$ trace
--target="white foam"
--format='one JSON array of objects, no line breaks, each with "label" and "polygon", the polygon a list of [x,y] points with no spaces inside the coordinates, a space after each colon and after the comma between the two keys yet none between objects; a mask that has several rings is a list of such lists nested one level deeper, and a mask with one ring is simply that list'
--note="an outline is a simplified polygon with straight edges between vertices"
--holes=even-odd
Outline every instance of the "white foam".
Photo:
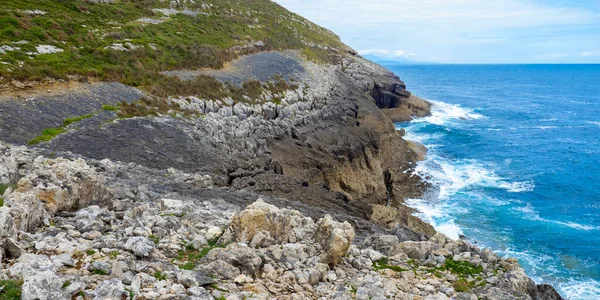
[{"label": "white foam", "polygon": [[[444,136],[441,134],[426,134],[422,133],[420,134],[416,134],[412,132],[406,132],[404,138],[404,139],[414,141],[416,141],[424,144],[433,141],[438,140]],[[428,145],[428,149],[429,147],[431,145]]]},{"label": "white foam", "polygon": [[592,121],[586,121],[585,123],[596,125],[600,126],[600,122]]},{"label": "white foam", "polygon": [[539,214],[533,207],[529,202],[525,207],[518,207],[513,209],[524,213],[526,218],[530,220],[551,223],[572,228],[574,229],[587,231],[596,230],[600,230],[600,227],[593,226],[576,223],[571,221],[567,222],[560,221],[547,219],[540,216]]},{"label": "white foam", "polygon": [[558,283],[558,290],[562,292],[567,299],[590,300],[595,300],[600,299],[600,282],[592,280],[579,281],[575,280],[571,280],[564,283]]},{"label": "white foam", "polygon": [[440,189],[440,200],[446,199],[460,190],[473,187],[485,187],[500,188],[512,193],[529,192],[534,190],[536,184],[532,181],[522,181],[510,182],[495,174],[493,167],[484,165],[474,160],[449,160],[439,157],[431,153],[427,160],[417,165],[416,172],[423,177],[432,178],[428,181]]},{"label": "white foam", "polygon": [[535,183],[532,181],[511,182],[507,182],[501,181],[498,186],[501,188],[505,189],[510,192],[515,193],[525,192],[529,192],[533,191],[535,187]]},{"label": "white foam", "polygon": [[581,101],[570,100],[571,103],[580,104],[591,104],[593,103]]},{"label": "white foam", "polygon": [[450,120],[470,120],[484,118],[484,116],[480,114],[476,113],[472,110],[467,108],[464,108],[458,105],[446,103],[438,101],[429,100],[433,104],[431,110],[431,116],[426,117],[415,120],[415,122],[427,122],[432,124],[441,125],[445,123]]},{"label": "white foam", "polygon": [[444,218],[447,214],[444,212],[449,208],[443,204],[433,205],[421,199],[407,199],[406,201],[407,205],[417,210],[418,211],[417,216],[430,224],[438,231],[453,239],[458,239],[463,233],[462,229],[454,223],[454,219]]}]

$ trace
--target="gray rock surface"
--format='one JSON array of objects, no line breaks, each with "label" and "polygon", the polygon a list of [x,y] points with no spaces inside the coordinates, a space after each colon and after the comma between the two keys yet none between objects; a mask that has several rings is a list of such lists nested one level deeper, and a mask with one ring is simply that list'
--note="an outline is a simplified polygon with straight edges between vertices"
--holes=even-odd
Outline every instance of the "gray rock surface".
[{"label": "gray rock surface", "polygon": [[[57,185],[65,179],[58,174],[86,174],[94,178],[103,178],[109,197],[107,201],[81,208],[59,205],[55,208],[43,205],[43,199],[36,198],[49,221],[31,230],[7,222],[13,243],[23,251],[19,258],[8,254],[2,261],[0,278],[22,279],[24,299],[66,299],[81,293],[92,299],[122,299],[131,293],[139,299],[203,299],[224,298],[291,299],[301,298],[350,299],[416,299],[470,299],[474,297],[537,299],[561,299],[550,286],[535,286],[514,259],[503,259],[487,250],[481,250],[461,240],[454,241],[438,233],[427,241],[402,241],[390,231],[378,233],[357,241],[355,237],[355,223],[341,222],[336,217],[300,203],[295,204],[299,210],[284,208],[294,203],[263,195],[260,200],[256,194],[212,186],[210,176],[175,171],[157,172],[138,165],[117,163],[108,160],[54,159],[37,158],[18,171],[30,179],[40,175],[38,166],[48,166],[45,186]],[[482,269],[479,274],[466,276],[444,267],[447,259],[459,260]],[[458,293],[454,287],[463,277],[473,287],[466,293]],[[68,181],[73,191],[94,186],[85,180]],[[16,148],[10,155],[31,155],[29,150]],[[14,206],[4,206],[0,211],[10,216]],[[16,199],[11,195],[23,192],[16,190],[8,193],[9,199]],[[69,173],[61,173],[61,166],[69,166]],[[6,238],[0,245],[6,250],[8,244]],[[219,236],[218,241],[201,239]],[[198,189],[193,193],[184,193],[189,189]]]}]

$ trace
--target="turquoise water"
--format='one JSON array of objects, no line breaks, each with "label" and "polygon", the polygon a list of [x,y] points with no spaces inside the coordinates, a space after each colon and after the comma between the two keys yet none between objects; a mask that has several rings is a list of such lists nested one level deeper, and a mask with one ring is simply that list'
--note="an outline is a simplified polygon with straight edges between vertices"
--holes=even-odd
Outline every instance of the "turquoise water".
[{"label": "turquoise water", "polygon": [[439,230],[453,237],[464,234],[473,242],[492,249],[502,256],[517,257],[527,272],[536,282],[553,284],[567,299],[600,299],[600,65],[450,65],[412,66],[386,65],[406,82],[412,92],[434,103],[433,116],[408,123],[398,123],[397,127],[407,129],[407,138],[420,141],[430,148],[427,160],[419,164],[417,171],[433,183],[434,187],[423,199],[411,199],[409,204],[421,210],[422,217],[428,220]]}]

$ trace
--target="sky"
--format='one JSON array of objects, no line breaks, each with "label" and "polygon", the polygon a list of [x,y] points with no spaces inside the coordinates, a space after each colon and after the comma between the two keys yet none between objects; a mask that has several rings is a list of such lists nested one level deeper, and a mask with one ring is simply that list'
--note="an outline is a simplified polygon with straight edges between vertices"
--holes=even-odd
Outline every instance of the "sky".
[{"label": "sky", "polygon": [[447,63],[600,63],[600,0],[536,0],[337,0],[274,0],[280,5],[338,34],[344,42],[362,54],[373,54],[387,58],[405,58],[415,61]]}]

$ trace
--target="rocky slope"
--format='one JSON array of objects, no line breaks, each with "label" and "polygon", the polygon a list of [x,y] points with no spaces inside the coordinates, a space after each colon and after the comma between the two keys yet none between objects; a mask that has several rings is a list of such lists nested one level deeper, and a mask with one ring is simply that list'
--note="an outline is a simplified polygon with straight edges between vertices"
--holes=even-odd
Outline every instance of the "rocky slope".
[{"label": "rocky slope", "polygon": [[[49,159],[22,147],[2,146],[3,178],[20,178],[17,185],[8,189],[4,195],[6,206],[0,208],[0,223],[3,247],[0,277],[21,279],[23,299],[306,299],[561,299],[550,286],[533,284],[514,259],[502,259],[486,249],[482,250],[461,240],[452,241],[439,233],[425,239],[401,227],[391,231],[377,230],[361,239],[357,239],[355,228],[351,223],[337,221],[324,210],[284,199],[258,195],[249,191],[215,187],[211,176],[187,173],[172,169],[161,171],[146,168],[133,163],[61,158]],[[322,215],[318,219],[305,215]]]},{"label": "rocky slope", "polygon": [[[22,299],[302,299],[306,298],[489,299],[561,299],[551,286],[538,286],[526,276],[515,260],[499,258],[492,253],[440,235],[428,224],[413,216],[403,199],[419,196],[428,188],[412,171],[423,153],[416,144],[404,141],[391,121],[427,115],[431,104],[410,94],[398,76],[358,56],[331,33],[267,1],[205,1],[147,1],[147,8],[134,1],[69,1],[57,3],[25,1],[4,6],[2,13],[28,24],[41,24],[40,15],[55,21],[57,29],[67,25],[51,18],[67,14],[67,22],[96,27],[89,31],[82,51],[68,42],[58,43],[49,32],[44,41],[56,46],[69,45],[65,50],[32,55],[21,70],[4,66],[0,99],[0,135],[6,143],[0,146],[0,183],[4,194],[0,202],[0,298]],[[104,75],[85,69],[67,68],[69,55],[116,55],[122,53],[138,70],[118,70],[117,82],[105,82],[114,75],[109,61],[103,62]],[[147,66],[156,53],[172,50],[169,43],[205,42],[205,46],[182,45],[183,56],[170,57],[179,63]],[[224,59],[220,69],[205,69],[206,65],[182,64],[188,58],[217,53]],[[21,54],[14,47],[42,41],[33,39],[24,43],[2,35],[9,64]],[[48,75],[41,80],[24,71],[44,66],[68,73]],[[117,23],[108,29],[95,18],[113,14]],[[164,40],[171,26],[188,39]],[[113,44],[119,28],[129,37],[118,47]],[[24,38],[34,26],[17,29]],[[197,24],[211,25],[194,36]],[[249,36],[239,40],[240,25]],[[131,84],[138,79],[145,84]]]}]

